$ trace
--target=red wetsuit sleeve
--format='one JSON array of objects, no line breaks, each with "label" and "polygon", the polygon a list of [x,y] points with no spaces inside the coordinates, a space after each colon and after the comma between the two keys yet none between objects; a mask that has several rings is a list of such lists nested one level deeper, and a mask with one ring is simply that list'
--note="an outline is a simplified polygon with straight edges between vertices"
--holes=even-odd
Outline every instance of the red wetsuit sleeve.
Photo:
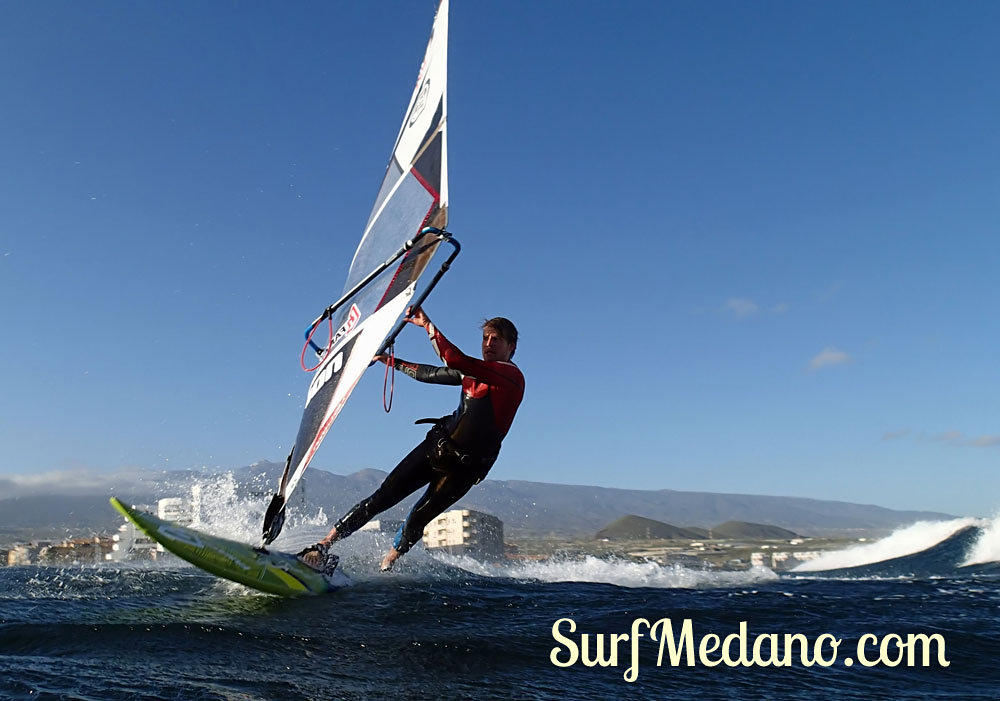
[{"label": "red wetsuit sleeve", "polygon": [[[463,408],[457,417],[458,425],[453,436],[456,440],[462,440],[467,431],[478,437],[465,443],[494,444],[497,448],[509,430],[523,397],[525,382],[520,370],[514,363],[475,359],[465,354],[445,338],[431,323],[427,330],[434,349],[447,367],[461,372],[463,376]],[[490,407],[485,416],[481,411],[472,408],[484,401]],[[484,436],[483,420],[489,420],[491,437]]]},{"label": "red wetsuit sleeve", "polygon": [[523,376],[517,366],[509,362],[487,361],[474,358],[465,354],[447,339],[434,325],[430,323],[428,333],[435,351],[447,367],[456,369],[466,376],[475,378],[492,386],[505,386],[523,391],[524,385]]}]

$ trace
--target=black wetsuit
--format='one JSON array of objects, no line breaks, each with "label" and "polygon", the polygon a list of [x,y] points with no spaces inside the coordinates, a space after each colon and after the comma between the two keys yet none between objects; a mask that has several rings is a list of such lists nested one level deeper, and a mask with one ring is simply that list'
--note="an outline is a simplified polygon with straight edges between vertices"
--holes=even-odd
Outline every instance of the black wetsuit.
[{"label": "black wetsuit", "polygon": [[524,378],[517,366],[510,362],[478,360],[464,354],[430,324],[427,329],[433,346],[446,367],[415,364],[396,359],[394,367],[422,382],[462,386],[461,404],[454,413],[437,421],[424,440],[402,459],[373,494],[356,505],[336,524],[338,539],[348,536],[378,514],[394,506],[415,491],[426,485],[427,489],[411,510],[396,536],[394,546],[401,555],[421,538],[426,525],[465,494],[488,473],[495,460],[523,396]]}]

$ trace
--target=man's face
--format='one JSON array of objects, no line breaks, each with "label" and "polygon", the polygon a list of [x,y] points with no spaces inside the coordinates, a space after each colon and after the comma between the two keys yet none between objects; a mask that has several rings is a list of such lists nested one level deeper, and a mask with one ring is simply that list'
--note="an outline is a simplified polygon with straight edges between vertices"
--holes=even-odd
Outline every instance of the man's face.
[{"label": "man's face", "polygon": [[514,345],[507,342],[493,327],[487,326],[483,328],[482,347],[482,356],[484,360],[491,361],[509,361],[512,353],[514,349]]}]

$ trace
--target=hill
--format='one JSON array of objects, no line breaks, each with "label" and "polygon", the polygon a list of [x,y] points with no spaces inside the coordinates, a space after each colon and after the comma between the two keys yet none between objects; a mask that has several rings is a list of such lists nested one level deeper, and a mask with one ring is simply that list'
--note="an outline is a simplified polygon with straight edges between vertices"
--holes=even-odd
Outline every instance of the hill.
[{"label": "hill", "polygon": [[597,532],[596,539],[620,540],[682,539],[699,539],[704,537],[696,532],[654,520],[629,514],[619,519]]},{"label": "hill", "polygon": [[729,521],[709,529],[712,538],[727,539],[747,539],[760,540],[764,539],[785,540],[797,538],[798,534],[786,529],[776,526],[751,523],[740,521]]}]

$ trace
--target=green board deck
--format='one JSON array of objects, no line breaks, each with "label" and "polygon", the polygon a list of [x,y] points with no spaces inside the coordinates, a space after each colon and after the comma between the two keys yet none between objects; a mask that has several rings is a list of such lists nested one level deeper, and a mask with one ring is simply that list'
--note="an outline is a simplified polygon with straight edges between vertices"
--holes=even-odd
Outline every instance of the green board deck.
[{"label": "green board deck", "polygon": [[304,564],[291,554],[257,548],[250,545],[214,536],[164,520],[128,505],[113,497],[109,500],[113,506],[147,535],[175,555],[212,574],[261,591],[282,596],[297,596],[322,594],[337,588],[327,577]]}]

